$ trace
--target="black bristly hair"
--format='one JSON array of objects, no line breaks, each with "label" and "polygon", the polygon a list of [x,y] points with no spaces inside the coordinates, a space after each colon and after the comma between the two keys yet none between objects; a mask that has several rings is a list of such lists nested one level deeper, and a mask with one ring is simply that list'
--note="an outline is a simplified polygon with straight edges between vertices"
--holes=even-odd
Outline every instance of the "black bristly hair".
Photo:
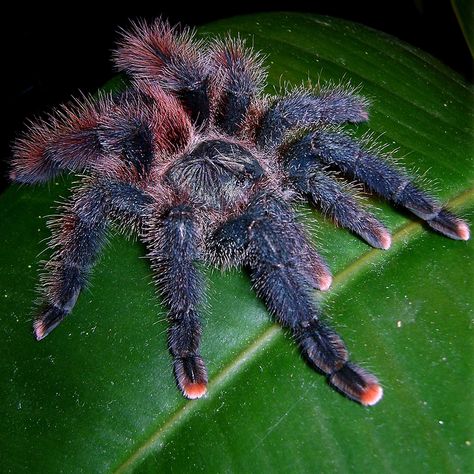
[{"label": "black bristly hair", "polygon": [[198,308],[203,292],[203,280],[194,264],[200,258],[200,232],[198,228],[193,208],[185,203],[174,206],[167,210],[156,220],[152,217],[148,231],[149,257],[164,301],[170,310],[168,315],[169,323],[168,339],[170,352],[173,358],[173,366],[178,385],[185,395],[191,398],[198,398],[205,392],[207,383],[207,371],[199,352],[199,347],[201,336],[201,327],[199,319]]},{"label": "black bristly hair", "polygon": [[367,100],[352,88],[328,86],[317,89],[296,88],[272,100],[263,94],[266,75],[261,55],[246,46],[244,40],[229,37],[205,42],[197,41],[192,31],[170,26],[166,21],[158,20],[152,23],[139,22],[123,33],[113,59],[118,69],[129,74],[130,86],[119,94],[101,94],[96,98],[83,98],[58,109],[45,120],[32,123],[14,145],[10,179],[23,183],[45,182],[63,171],[86,174],[52,226],[52,256],[41,279],[41,307],[34,321],[34,336],[42,340],[72,311],[104,243],[111,223],[118,230],[137,235],[147,248],[158,291],[168,309],[168,343],[178,387],[187,398],[198,398],[206,394],[208,379],[206,366],[200,353],[201,325],[199,316],[205,289],[198,262],[225,267],[246,266],[256,293],[263,299],[273,317],[292,333],[305,359],[312,367],[326,375],[330,384],[349,398],[367,406],[377,404],[384,392],[376,377],[349,360],[349,354],[340,336],[328,327],[313,297],[313,289],[327,291],[333,280],[328,266],[311,244],[292,207],[304,198],[339,224],[357,234],[374,247],[388,249],[391,243],[390,232],[359,202],[345,180],[355,181],[427,222],[435,230],[453,239],[468,240],[469,226],[416,186],[407,173],[342,131],[343,124],[368,120]]}]

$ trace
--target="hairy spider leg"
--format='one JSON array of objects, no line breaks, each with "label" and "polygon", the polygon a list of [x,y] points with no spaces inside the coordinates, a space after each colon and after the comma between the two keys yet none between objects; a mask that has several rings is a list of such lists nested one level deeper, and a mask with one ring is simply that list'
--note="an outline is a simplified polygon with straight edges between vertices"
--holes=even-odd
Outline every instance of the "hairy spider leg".
[{"label": "hairy spider leg", "polygon": [[298,145],[304,153],[323,164],[336,166],[351,178],[359,180],[370,190],[392,202],[407,209],[426,222],[429,226],[448,237],[459,240],[468,240],[470,234],[468,224],[445,209],[431,197],[416,187],[408,176],[402,171],[395,168],[376,155],[363,149],[357,142],[342,132],[338,132],[321,130],[307,135],[300,141]]},{"label": "hairy spider leg", "polygon": [[[332,282],[332,276],[327,264],[308,241],[300,225],[294,221],[293,215],[287,206],[280,201],[274,199],[272,209],[276,217],[285,219],[284,228],[280,229],[282,233],[281,237],[287,240],[287,246],[291,249],[293,257],[298,263],[299,271],[308,286],[323,291],[328,290]],[[227,221],[213,233],[210,240],[209,253],[210,261],[216,265],[224,268],[237,267],[245,264],[249,248],[248,241],[248,232],[252,225],[253,211],[249,210],[240,216]]]},{"label": "hairy spider leg", "polygon": [[214,107],[216,116],[214,121],[224,132],[230,135],[236,135],[242,127],[244,120],[253,101],[263,88],[266,74],[262,64],[262,58],[256,53],[245,45],[245,41],[239,38],[228,37],[222,40],[217,40],[211,45],[210,54],[214,76],[214,84],[217,90]]},{"label": "hairy spider leg", "polygon": [[329,174],[326,166],[315,160],[313,154],[308,152],[306,143],[296,143],[288,149],[283,156],[285,168],[296,189],[303,195],[309,199],[311,203],[323,213],[329,216],[339,225],[348,229],[357,234],[375,248],[388,249],[391,244],[391,237],[389,232],[382,223],[377,220],[372,214],[363,209],[354,197],[343,186],[340,182]]},{"label": "hairy spider leg", "polygon": [[217,235],[221,246],[225,246],[225,238],[245,249],[244,261],[250,271],[250,275],[256,292],[264,301],[270,311],[279,322],[293,333],[303,355],[314,368],[327,375],[330,383],[348,397],[365,405],[372,405],[378,402],[382,395],[382,389],[375,377],[359,367],[349,362],[348,353],[340,337],[320,320],[320,312],[315,306],[311,293],[311,282],[306,271],[305,253],[300,251],[310,245],[296,229],[293,220],[287,213],[287,206],[278,199],[268,195],[262,195],[255,198],[243,214],[224,225]]},{"label": "hairy spider leg", "polygon": [[43,293],[43,309],[34,321],[34,334],[37,340],[43,339],[71,312],[81,291],[86,285],[89,274],[106,239],[107,218],[110,210],[115,209],[122,220],[127,217],[138,219],[144,215],[146,207],[150,202],[150,198],[134,187],[125,183],[99,182],[94,180],[78,190],[66,207],[66,213],[50,224],[53,232],[50,245],[55,251],[46,265],[41,279],[43,284],[40,288]]},{"label": "hairy spider leg", "polygon": [[101,115],[110,106],[111,102],[109,95],[101,94],[95,101],[90,98],[84,98],[63,106],[58,109],[45,120],[40,120],[30,123],[28,129],[15,142],[13,148],[14,157],[11,163],[10,178],[14,181],[31,184],[45,182],[51,179],[62,171],[83,171],[89,168],[92,163],[96,162],[101,154],[102,150],[97,133],[97,129]]},{"label": "hairy spider leg", "polygon": [[368,120],[367,99],[357,95],[347,89],[341,87],[321,91],[320,95],[314,95],[304,90],[297,90],[278,100],[264,113],[257,139],[257,144],[267,150],[275,149],[283,144],[289,131],[321,124],[338,124],[348,122],[357,123]]},{"label": "hairy spider leg", "polygon": [[200,50],[201,43],[195,39],[193,31],[187,28],[178,31],[178,27],[173,27],[166,21],[158,19],[152,25],[141,22],[132,23],[131,29],[123,32],[117,49],[114,53],[114,61],[118,70],[128,72],[134,79],[149,81],[156,83],[165,90],[170,92],[177,97],[189,112],[194,123],[199,126],[208,122],[209,116],[209,94],[210,72],[208,62]]},{"label": "hairy spider leg", "polygon": [[276,204],[271,200],[267,203],[258,202],[248,210],[252,219],[249,229],[248,265],[253,283],[257,292],[281,324],[289,328],[294,335],[305,358],[316,368],[329,376],[329,381],[349,397],[366,405],[374,404],[381,398],[382,390],[375,377],[353,365],[348,365],[348,353],[340,337],[319,320],[320,313],[313,303],[309,286],[301,271],[304,266],[301,257],[293,250],[304,245],[294,246],[301,237],[298,235],[292,236],[291,227],[287,226],[278,211],[278,202],[274,213],[271,208]]},{"label": "hairy spider leg", "polygon": [[17,139],[13,147],[14,157],[11,163],[10,178],[15,181],[29,183],[43,182],[47,181],[62,171],[89,172],[113,178],[124,171],[124,162],[130,168],[135,168],[138,175],[142,176],[151,170],[155,150],[161,155],[177,152],[187,144],[191,135],[191,124],[186,112],[176,98],[167,94],[156,84],[138,81],[134,86],[114,95],[102,94],[96,99],[85,98],[63,106],[54,111],[46,120],[40,120],[31,123],[29,129]]},{"label": "hairy spider leg", "polygon": [[175,205],[167,211],[164,216],[153,220],[146,239],[150,250],[148,254],[156,277],[156,281],[164,301],[168,308],[168,319],[169,323],[168,336],[169,350],[173,358],[174,372],[178,386],[186,397],[192,399],[199,398],[206,393],[208,380],[206,367],[202,358],[199,353],[199,346],[201,338],[201,326],[199,318],[198,309],[203,293],[203,282],[195,263],[199,256],[198,244],[199,240],[199,234],[191,206],[183,205]]},{"label": "hairy spider leg", "polygon": [[34,323],[35,336],[41,340],[72,310],[104,242],[109,221],[117,222],[120,230],[138,233],[147,245],[159,288],[169,309],[169,345],[178,386],[188,398],[198,398],[207,391],[207,371],[199,352],[201,330],[198,312],[204,287],[195,261],[201,258],[224,267],[247,265],[256,290],[276,319],[292,331],[305,358],[338,390],[364,405],[374,405],[382,396],[382,388],[374,375],[351,363],[342,339],[320,320],[320,311],[312,299],[312,288],[327,289],[333,280],[326,264],[310,243],[290,206],[302,193],[340,224],[358,233],[375,247],[389,248],[391,236],[381,223],[357,204],[356,198],[331,174],[336,168],[349,178],[361,181],[369,189],[417,214],[436,230],[455,239],[469,239],[469,226],[417,188],[405,174],[376,155],[381,154],[361,145],[340,131],[338,124],[368,120],[367,101],[350,87],[296,88],[273,100],[263,94],[265,72],[259,54],[248,49],[243,40],[227,38],[206,43],[195,40],[192,30],[173,27],[159,19],[150,25],[140,21],[123,35],[114,57],[117,68],[130,74],[131,86],[121,93],[100,95],[97,99],[85,98],[57,109],[44,120],[35,123],[15,142],[11,179],[27,183],[44,182],[62,171],[84,172],[93,176],[84,179],[54,224],[51,246],[54,251],[42,277],[43,310]]}]

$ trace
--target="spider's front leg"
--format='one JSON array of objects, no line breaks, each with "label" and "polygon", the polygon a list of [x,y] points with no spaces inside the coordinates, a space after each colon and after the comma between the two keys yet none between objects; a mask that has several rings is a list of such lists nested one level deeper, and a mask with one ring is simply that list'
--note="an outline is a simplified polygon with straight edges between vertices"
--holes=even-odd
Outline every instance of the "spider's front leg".
[{"label": "spider's front leg", "polygon": [[344,173],[353,179],[357,179],[364,184],[372,191],[397,205],[404,207],[423,220],[432,228],[450,238],[460,240],[468,240],[470,236],[469,227],[465,222],[445,209],[434,199],[416,187],[413,182],[403,171],[399,170],[371,152],[366,150],[355,141],[342,132],[336,132],[323,129],[309,134],[292,146],[289,153],[319,164],[336,166]]},{"label": "spider's front leg", "polygon": [[323,213],[331,218],[338,224],[357,234],[375,248],[388,249],[391,244],[391,237],[389,232],[381,222],[363,208],[349,191],[345,190],[343,185],[328,172],[325,166],[306,153],[304,148],[300,146],[292,146],[286,153],[284,157],[284,165],[287,173],[296,189],[302,194],[309,199],[311,203]]},{"label": "spider's front leg", "polygon": [[375,377],[351,362],[346,348],[340,337],[320,320],[320,311],[315,306],[311,293],[312,282],[308,274],[308,255],[306,249],[311,246],[300,231],[287,205],[273,196],[262,195],[255,198],[244,213],[217,230],[214,239],[220,247],[228,243],[234,255],[240,251],[243,260],[249,268],[254,287],[258,294],[265,302],[270,311],[280,323],[290,329],[299,345],[303,355],[313,367],[327,375],[330,384],[350,398],[364,405],[372,405],[378,402],[382,396],[382,389]]},{"label": "spider's front leg", "polygon": [[146,238],[149,248],[149,255],[159,288],[165,303],[169,308],[168,318],[169,322],[168,339],[169,349],[173,359],[174,372],[178,386],[182,392],[187,398],[194,399],[203,396],[206,392],[208,379],[205,364],[199,353],[199,347],[201,336],[201,327],[199,319],[198,308],[203,291],[203,284],[201,276],[195,266],[195,262],[199,256],[199,234],[192,208],[184,204],[172,207],[161,217],[152,220],[148,229]]},{"label": "spider's front leg", "polygon": [[33,323],[36,340],[42,340],[71,312],[81,291],[87,283],[88,276],[105,241],[107,222],[111,212],[121,214],[124,224],[130,224],[143,216],[147,205],[151,203],[151,198],[132,185],[118,182],[103,182],[93,179],[75,193],[69,204],[66,205],[66,212],[52,223],[52,237],[50,246],[55,250],[52,257],[46,264],[42,279],[41,289],[44,307]]}]

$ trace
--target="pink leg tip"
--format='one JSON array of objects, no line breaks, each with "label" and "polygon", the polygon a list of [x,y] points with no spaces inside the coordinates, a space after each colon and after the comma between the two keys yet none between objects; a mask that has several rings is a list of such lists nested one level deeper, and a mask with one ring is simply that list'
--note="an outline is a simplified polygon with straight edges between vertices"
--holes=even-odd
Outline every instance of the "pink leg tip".
[{"label": "pink leg tip", "polygon": [[381,386],[377,384],[370,384],[365,388],[360,397],[360,403],[365,406],[371,406],[376,404],[380,401],[383,396],[383,390]]},{"label": "pink leg tip", "polygon": [[470,236],[470,230],[468,225],[464,222],[458,222],[456,226],[456,233],[462,241],[463,240],[469,240]]},{"label": "pink leg tip", "polygon": [[46,329],[44,324],[43,321],[39,320],[35,321],[33,325],[35,337],[38,341],[42,339],[46,336],[45,332],[45,328]]},{"label": "pink leg tip", "polygon": [[318,283],[320,292],[321,291],[327,291],[330,287],[332,283],[333,279],[331,274],[327,273],[318,278]]},{"label": "pink leg tip", "polygon": [[183,392],[185,396],[189,399],[194,399],[201,398],[207,391],[207,385],[204,383],[190,383],[188,384],[183,386]]},{"label": "pink leg tip", "polygon": [[392,243],[392,239],[390,233],[386,232],[382,232],[380,235],[380,240],[381,248],[384,250],[386,250],[390,248]]}]

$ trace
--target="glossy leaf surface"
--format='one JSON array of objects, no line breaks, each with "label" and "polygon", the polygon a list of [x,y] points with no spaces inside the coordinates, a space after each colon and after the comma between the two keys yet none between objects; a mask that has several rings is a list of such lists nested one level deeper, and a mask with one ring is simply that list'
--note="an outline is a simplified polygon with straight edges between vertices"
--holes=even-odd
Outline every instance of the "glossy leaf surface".
[{"label": "glossy leaf surface", "polygon": [[[2,377],[0,447],[3,472],[414,472],[461,472],[472,470],[474,417],[472,412],[473,370],[472,307],[473,257],[472,243],[454,242],[426,230],[417,220],[376,200],[377,213],[394,232],[394,247],[387,252],[372,249],[357,238],[335,227],[312,211],[305,210],[303,220],[313,223],[319,244],[335,275],[334,287],[322,301],[331,324],[343,336],[355,359],[379,375],[386,390],[382,403],[367,410],[329,389],[324,379],[305,365],[289,337],[270,321],[262,304],[254,297],[247,275],[206,270],[209,292],[202,352],[209,366],[210,384],[206,399],[192,402],[184,400],[176,389],[167,352],[165,313],[155,296],[143,246],[113,236],[94,273],[91,288],[81,296],[72,316],[39,344],[31,336],[31,312],[39,260],[48,234],[44,219],[59,196],[66,196],[70,180],[62,179],[47,186],[34,188],[12,186],[0,199],[1,242],[0,303],[1,326],[0,373]],[[252,38],[256,48],[269,55],[269,83],[278,86],[282,79],[298,84],[305,80],[351,80],[373,99],[369,126],[358,126],[357,134],[372,130],[395,148],[409,167],[424,170],[436,181],[437,194],[470,218],[473,207],[473,132],[472,91],[456,74],[427,55],[388,36],[357,25],[333,19],[303,15],[272,14],[224,20],[201,29],[201,35],[230,32]]]}]

